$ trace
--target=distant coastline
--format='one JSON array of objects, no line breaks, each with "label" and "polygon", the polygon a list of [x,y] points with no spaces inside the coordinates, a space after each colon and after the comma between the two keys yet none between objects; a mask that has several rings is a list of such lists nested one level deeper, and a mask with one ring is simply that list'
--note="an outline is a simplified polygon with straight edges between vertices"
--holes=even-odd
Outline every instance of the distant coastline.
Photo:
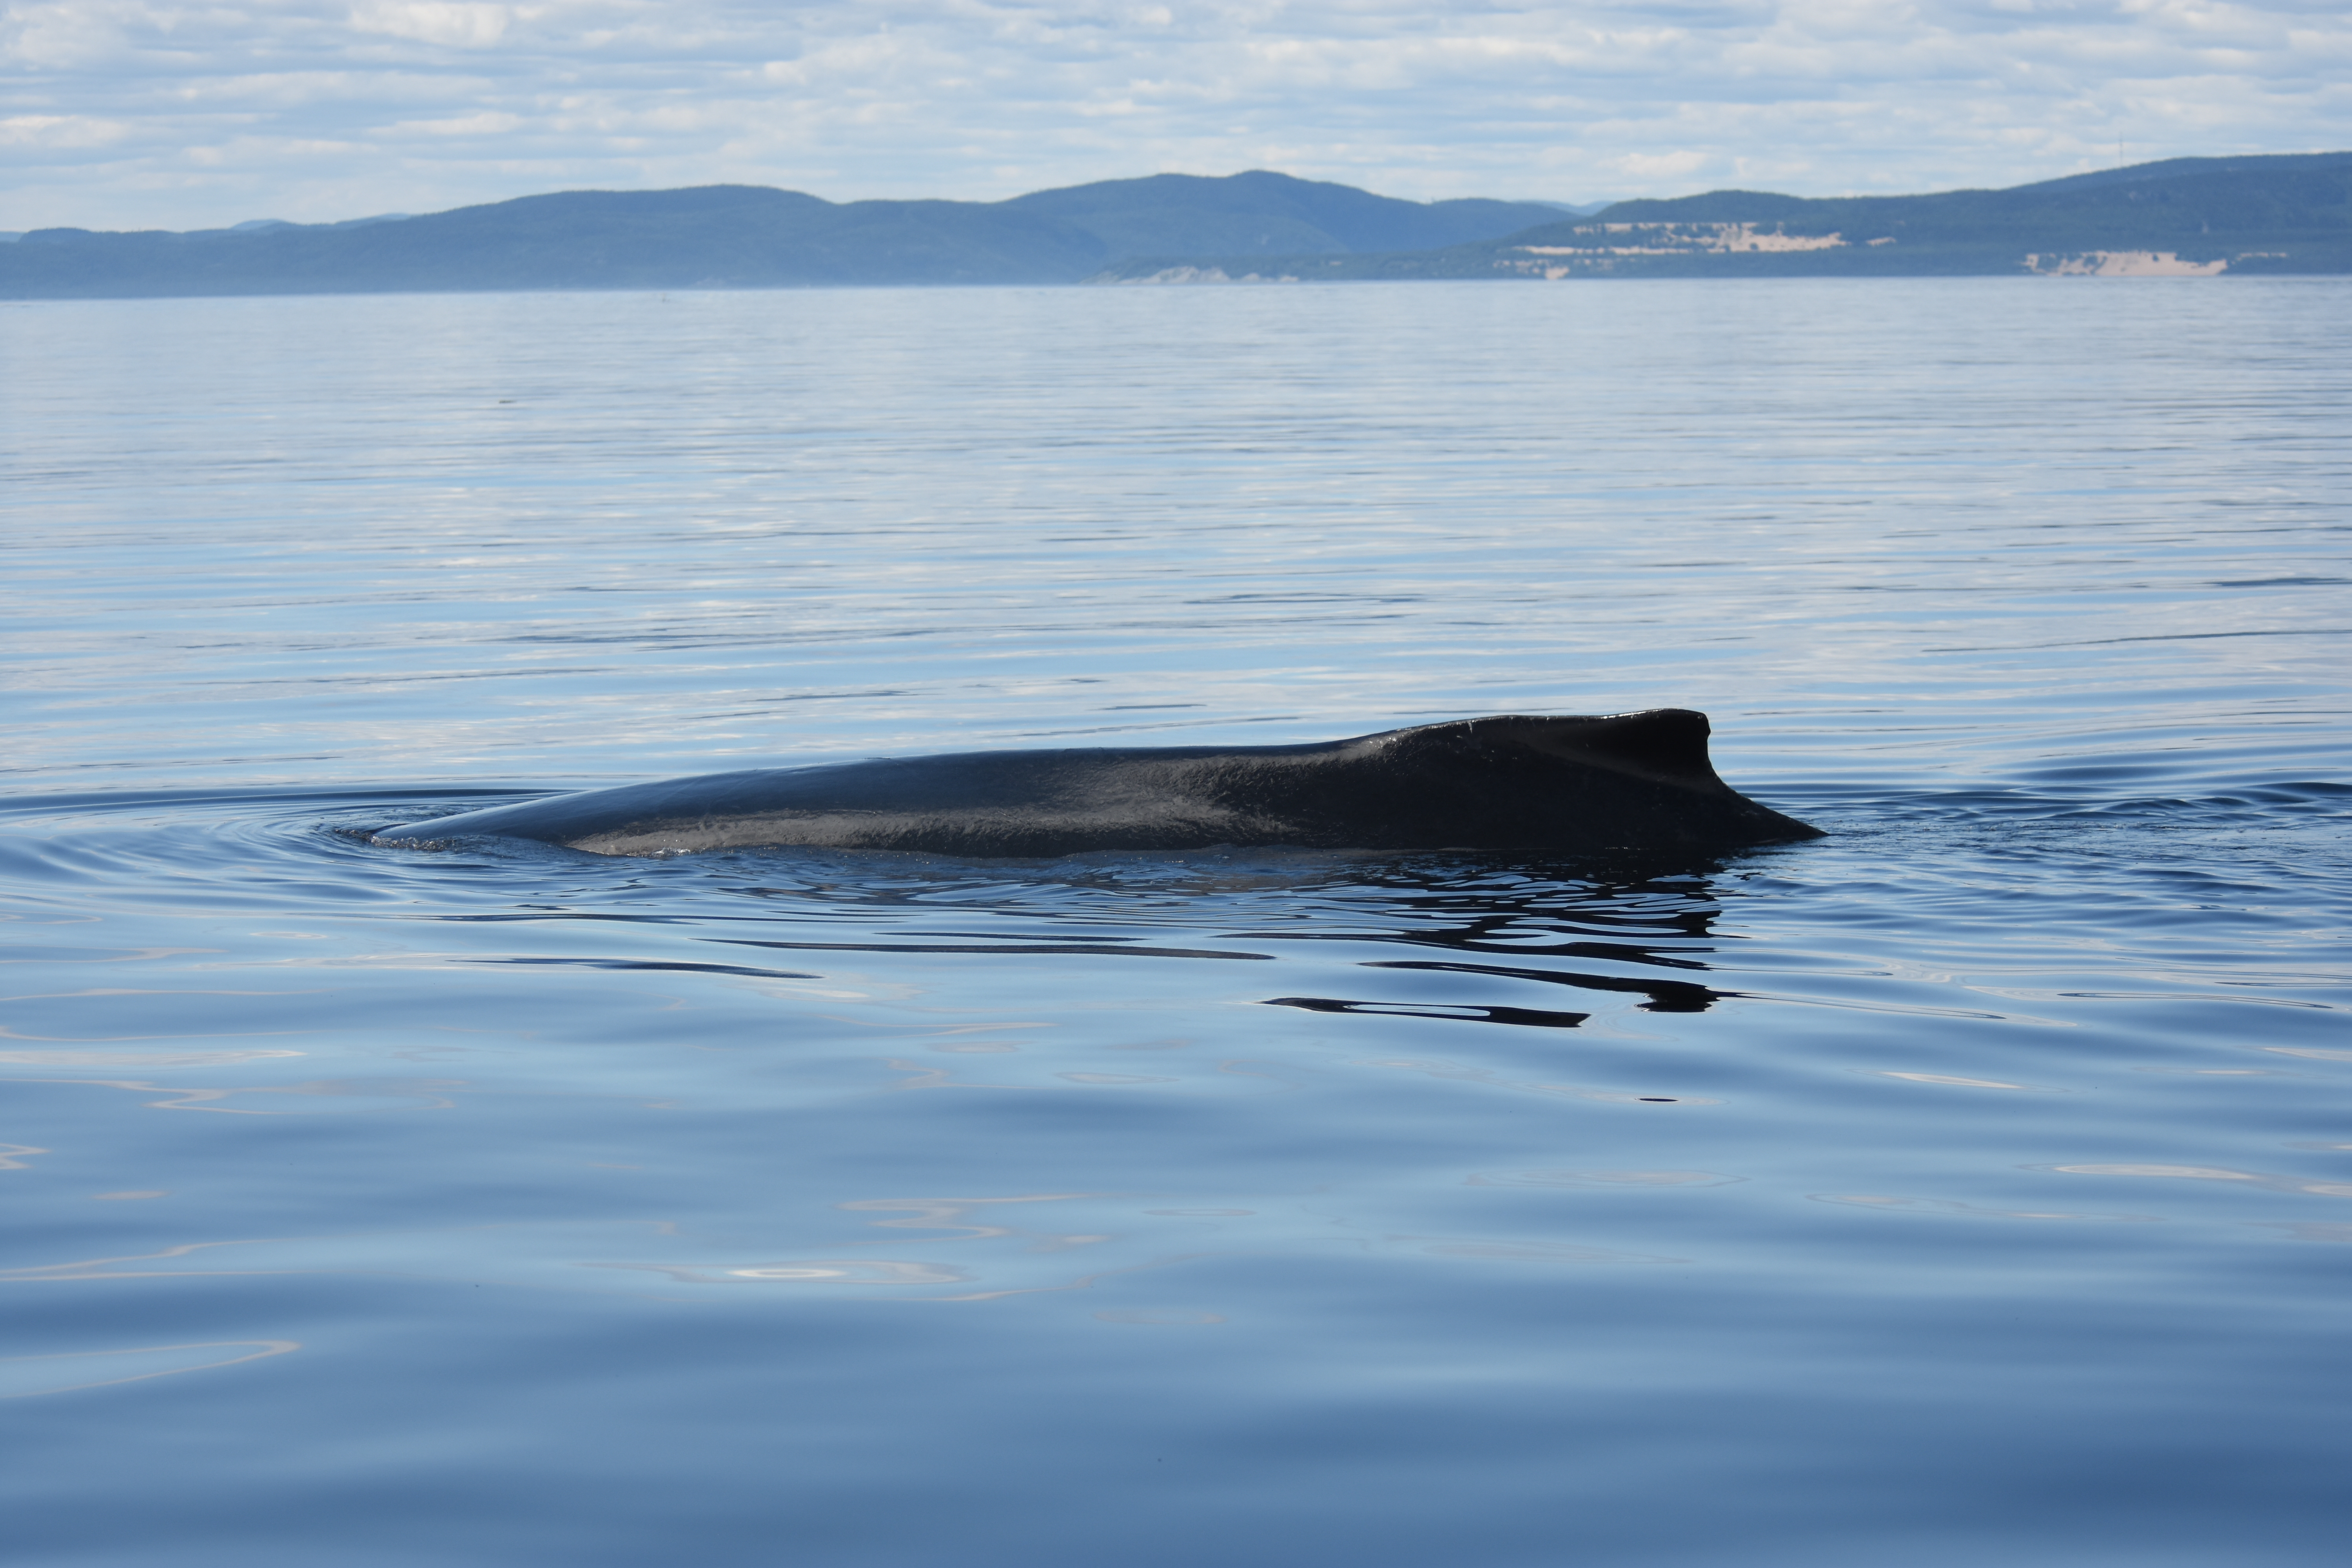
[{"label": "distant coastline", "polygon": [[885,201],[838,203],[769,187],[721,185],[667,191],[558,193],[417,216],[392,214],[316,226],[260,220],[207,232],[36,230],[0,242],[0,299],[152,298],[324,293],[807,288],[860,286],[1180,284],[1443,279],[1555,281],[1574,279],[1988,276],[2199,278],[2352,273],[2352,153],[2169,160],[2000,190],[1884,197],[1804,198],[1741,190],[1618,203],[1588,212],[1551,203],[1469,199],[1421,204],[1263,171],[1218,178],[1160,175],[1039,192],[1002,202]]}]

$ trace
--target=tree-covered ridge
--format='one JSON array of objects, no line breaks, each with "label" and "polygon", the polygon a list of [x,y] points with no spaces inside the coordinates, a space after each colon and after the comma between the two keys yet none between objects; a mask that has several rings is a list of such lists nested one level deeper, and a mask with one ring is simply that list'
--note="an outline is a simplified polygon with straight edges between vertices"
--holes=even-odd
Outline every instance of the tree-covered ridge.
[{"label": "tree-covered ridge", "polygon": [[1003,202],[867,201],[837,204],[796,192],[728,184],[668,191],[558,193],[395,220],[322,226],[272,225],[188,233],[37,230],[0,249],[0,297],[103,297],[375,291],[1075,282],[1142,250],[1174,249],[1230,255],[1388,253],[1492,238],[1559,215],[1542,204],[1465,200],[1421,204],[1260,171],[1219,179],[1165,175],[1041,192]]},{"label": "tree-covered ridge", "polygon": [[1540,204],[1473,200],[1414,203],[1261,171],[1222,178],[1161,175],[1034,193],[1003,202],[872,201],[840,203],[767,187],[720,185],[664,192],[560,192],[421,216],[312,226],[257,225],[194,233],[39,230],[0,247],[0,299],[357,292],[1307,279],[2101,273],[2184,276],[2352,272],[2352,153],[2173,161],[2014,187],[1891,197],[1804,198],[1744,190],[1621,203],[1586,217]]},{"label": "tree-covered ridge", "polygon": [[[1626,276],[1935,275],[2091,272],[2195,275],[2352,271],[2352,153],[2227,159],[2181,159],[1998,190],[1969,190],[1915,196],[1810,198],[1731,189],[1671,200],[1623,201],[1590,216],[1553,221],[1497,240],[1404,256],[1249,258],[1249,271],[1317,279]],[[1168,264],[1236,276],[1230,262],[1189,258]],[[1151,276],[1150,262],[1120,268],[1123,279]]]}]

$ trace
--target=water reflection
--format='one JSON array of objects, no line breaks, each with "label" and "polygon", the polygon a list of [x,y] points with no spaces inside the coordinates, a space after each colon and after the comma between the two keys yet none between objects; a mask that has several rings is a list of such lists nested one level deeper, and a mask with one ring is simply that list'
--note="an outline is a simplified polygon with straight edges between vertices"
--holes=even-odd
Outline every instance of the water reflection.
[{"label": "water reflection", "polygon": [[2126,1214],[2092,1214],[2055,1211],[2000,1209],[1950,1200],[1871,1194],[1811,1194],[1812,1201],[1886,1212],[1949,1215],[2033,1221],[2074,1221],[2113,1223],[2162,1223],[2158,1216]]},{"label": "water reflection", "polygon": [[2299,1240],[2338,1245],[2352,1244],[2352,1224],[2342,1223],[2287,1222],[2252,1222],[2257,1228],[2281,1231]]},{"label": "water reflection", "polygon": [[2026,1084],[1955,1075],[1883,1069],[1860,1069],[1872,1076],[1938,1086],[2034,1092],[2049,1092]]},{"label": "water reflection", "polygon": [[1086,957],[1266,960],[1269,954],[1193,949],[1181,949],[1122,944],[1118,939],[1106,938],[1087,943],[1046,943],[1003,941],[981,943],[891,942],[795,942],[739,938],[706,938],[730,945],[814,952],[940,954],[992,954]]},{"label": "water reflection", "polygon": [[845,1201],[835,1206],[845,1213],[897,1213],[906,1217],[869,1221],[876,1228],[929,1229],[957,1232],[968,1238],[999,1237],[1018,1234],[1011,1226],[970,1223],[965,1216],[974,1211],[996,1206],[1068,1202],[1106,1195],[1087,1193],[1057,1193],[992,1197],[930,1198],[878,1198]]},{"label": "water reflection", "polygon": [[[17,1066],[121,1068],[124,1068],[213,1067],[301,1057],[309,1053],[291,1049],[258,1048],[240,1050],[166,1053],[145,1053],[97,1050],[45,1051],[41,1050],[0,1052],[0,1064]],[[0,1031],[0,1037],[25,1038]]]},{"label": "water reflection", "polygon": [[1685,1264],[1687,1259],[1563,1244],[1419,1237],[1389,1237],[1391,1247],[1428,1257],[1490,1261],[1547,1263],[1578,1265]]},{"label": "water reflection", "polygon": [[[319,1079],[292,1084],[242,1087],[163,1086],[145,1079],[12,1077],[1,1082],[103,1088],[162,1097],[145,1101],[146,1108],[249,1116],[346,1114],[400,1110],[453,1110],[457,1106],[449,1092],[466,1087],[465,1079]],[[227,1103],[244,1098],[247,1103]]]},{"label": "water reflection", "polygon": [[[235,1442],[206,1399],[142,1401],[134,1420],[29,1402],[8,1532],[27,1561],[298,1556],[325,1531],[390,1560],[662,1561],[680,1536],[860,1562],[1056,1561],[1126,1533],[1147,1559],[1520,1563],[1574,1528],[1595,1561],[2333,1561],[2345,1398],[2338,1275],[2343,1150],[2266,1175],[2283,1142],[2342,1142],[2345,744],[2341,529],[2350,311],[2332,280],[2256,280],[2231,289],[2053,295],[1967,282],[1559,296],[1446,289],[1262,291],[737,295],[87,304],[8,312],[11,512],[0,636],[20,678],[9,777],[79,793],[0,803],[9,984],[10,1047],[194,1054],[305,1026],[300,1062],[17,1061],[9,1096],[10,1320],[59,1352],[273,1332],[335,1351],[232,1384]],[[1311,741],[1426,718],[1656,702],[1711,709],[1726,777],[1837,833],[1799,850],[1691,867],[1271,853],[988,864],[763,852],[620,865],[541,847],[399,853],[338,833],[538,793],[774,762],[1117,738]],[[427,1117],[144,1116],[172,1075],[247,1109],[359,1107],[395,1082],[455,1103]],[[2124,1194],[2224,1224],[2077,1224],[2072,1202]],[[992,1093],[888,1093],[924,1054],[972,1047],[951,1066]],[[194,991],[294,982],[332,993],[264,1004]],[[467,1089],[398,1064],[462,1048]],[[2280,1065],[2297,1078],[2134,1077]]]},{"label": "water reflection", "polygon": [[94,1389],[252,1363],[301,1349],[300,1342],[283,1339],[210,1342],[0,1359],[0,1400]]},{"label": "water reflection", "polygon": [[[1412,960],[1367,961],[1367,968],[1475,974],[1565,985],[1581,989],[1639,994],[1649,998],[1640,1005],[1643,1011],[1673,1013],[1706,1012],[1716,1002],[1742,993],[1717,990],[1696,983],[1612,976],[1573,971]],[[1688,959],[1662,957],[1652,950],[1626,945],[1602,952],[1591,951],[1592,944],[1571,944],[1587,950],[1582,956],[1609,957],[1633,963],[1659,963],[1696,969],[1706,966]]]},{"label": "water reflection", "polygon": [[750,1285],[760,1284],[898,1286],[968,1283],[971,1276],[953,1267],[922,1262],[867,1258],[799,1260],[736,1266],[605,1262],[589,1263],[583,1267],[656,1273],[680,1283],[698,1285]]},{"label": "water reflection", "polygon": [[[1587,1024],[1591,1011],[1543,1006],[1517,992],[1528,984],[1638,999],[1638,1012],[1692,1016],[1748,994],[1700,982],[1720,943],[1725,867],[1629,869],[1623,863],[1552,859],[1527,864],[1501,855],[1407,856],[1262,851],[1178,855],[1092,855],[1019,866],[896,854],[770,849],[684,858],[655,867],[599,862],[585,883],[579,863],[518,862],[516,900],[505,910],[456,910],[426,917],[475,925],[569,923],[613,937],[597,953],[504,952],[444,955],[444,963],[682,973],[801,981],[843,978],[839,973],[714,962],[647,951],[683,941],[822,959],[825,955],[990,959],[1348,963],[1365,974],[1435,983],[1381,994],[1286,991],[1260,1001],[1310,1012],[1565,1030]],[[532,897],[531,881],[558,872],[568,885],[557,897]],[[1440,956],[1391,957],[1396,949],[1438,950]]]},{"label": "water reflection", "polygon": [[1711,1106],[1723,1103],[1720,1100],[1693,1095],[1643,1094],[1614,1089],[1559,1083],[1517,1080],[1491,1069],[1439,1060],[1408,1059],[1368,1059],[1356,1064],[1362,1067],[1406,1070],[1444,1079],[1488,1085],[1514,1092],[1560,1097],[1609,1103],[1658,1105],[1673,1104]]},{"label": "water reflection", "polygon": [[2191,1180],[2240,1184],[2274,1191],[2352,1198],[2352,1183],[2311,1180],[2307,1178],[2242,1171],[2229,1168],[2166,1163],[2088,1163],[2028,1167],[2074,1174]]},{"label": "water reflection", "polygon": [[1677,1188],[1712,1187],[1740,1184],[1748,1178],[1701,1171],[1668,1170],[1602,1171],[1537,1170],[1517,1172],[1475,1174],[1465,1179],[1466,1185],[1557,1187],[1601,1186],[1605,1187]]},{"label": "water reflection", "polygon": [[1267,998],[1267,1005],[1318,1012],[1477,1022],[1553,1028],[1572,1028],[1589,1020],[1590,1014],[1557,1012],[1500,1005],[1457,1004],[1418,1004],[1304,997]]}]

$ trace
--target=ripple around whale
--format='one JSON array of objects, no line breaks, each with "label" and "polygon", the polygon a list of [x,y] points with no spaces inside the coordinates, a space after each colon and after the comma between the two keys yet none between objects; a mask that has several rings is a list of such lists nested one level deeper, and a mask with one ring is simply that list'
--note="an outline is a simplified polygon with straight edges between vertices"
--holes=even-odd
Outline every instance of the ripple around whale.
[{"label": "ripple around whale", "polygon": [[1706,715],[1673,709],[1598,717],[1498,716],[1415,727],[1329,742],[1289,746],[1040,750],[926,756],[727,773],[561,796],[379,829],[377,843],[424,847],[486,835],[531,839],[612,857],[766,846],[902,850],[987,857],[1045,857],[1103,850],[1172,850],[1279,845],[1327,849],[1546,848],[1557,850],[1708,852],[1821,836],[1821,831],[1740,795],[1717,777],[1707,756]]}]

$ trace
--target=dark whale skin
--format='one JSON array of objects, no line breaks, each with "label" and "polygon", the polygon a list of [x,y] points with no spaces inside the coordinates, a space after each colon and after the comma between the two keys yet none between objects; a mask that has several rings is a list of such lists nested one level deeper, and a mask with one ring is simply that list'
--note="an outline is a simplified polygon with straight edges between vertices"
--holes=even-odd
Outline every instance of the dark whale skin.
[{"label": "dark whale skin", "polygon": [[1595,717],[1496,716],[1414,727],[1329,742],[1276,746],[1006,751],[861,761],[711,774],[536,800],[379,830],[375,843],[417,847],[485,835],[525,838],[614,857],[766,846],[896,850],[971,857],[1045,858],[1088,851],[1171,851],[1229,846],[1362,850],[1484,849],[1711,852],[1822,836],[1821,831],[1738,795],[1717,775],[1707,757],[1708,719],[1694,710],[1670,709]]}]

